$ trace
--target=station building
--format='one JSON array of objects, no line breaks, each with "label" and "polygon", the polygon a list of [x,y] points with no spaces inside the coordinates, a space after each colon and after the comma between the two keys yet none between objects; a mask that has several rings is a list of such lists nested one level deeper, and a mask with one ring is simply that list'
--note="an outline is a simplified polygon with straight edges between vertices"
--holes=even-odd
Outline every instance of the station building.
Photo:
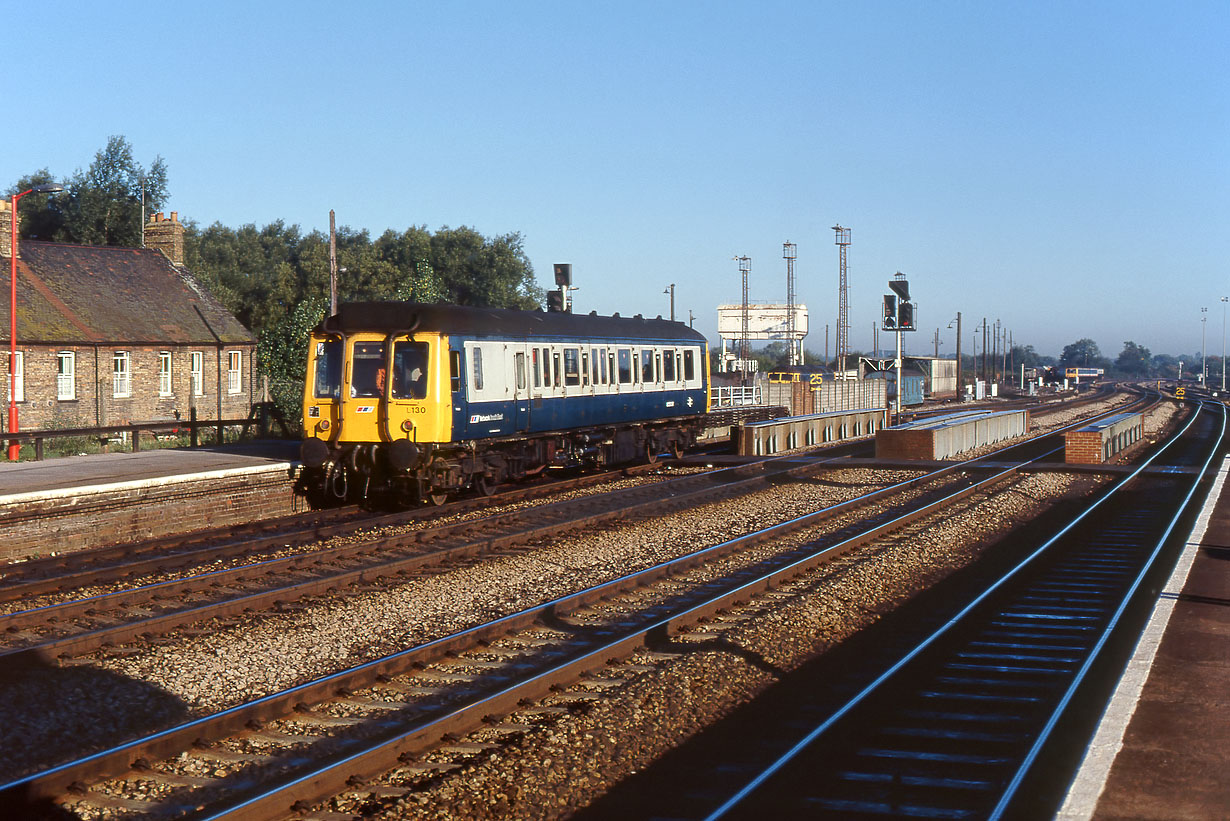
[{"label": "station building", "polygon": [[[146,248],[117,248],[19,240],[17,249],[16,392],[20,430],[96,427],[188,418],[194,408],[199,419],[246,418],[256,394],[253,376],[255,341],[251,333],[197,282],[183,264],[184,228],[173,211],[168,219],[155,213],[145,227]],[[9,407],[10,289],[7,280],[11,268],[10,205],[5,199],[0,202],[0,275],[5,281],[0,291],[0,393]],[[7,430],[7,414],[0,408],[0,425]]]}]

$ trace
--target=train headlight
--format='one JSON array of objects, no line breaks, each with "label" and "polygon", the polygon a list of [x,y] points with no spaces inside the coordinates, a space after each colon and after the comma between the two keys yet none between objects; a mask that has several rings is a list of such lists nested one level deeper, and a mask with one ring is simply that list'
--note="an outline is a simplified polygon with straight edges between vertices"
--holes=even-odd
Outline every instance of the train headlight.
[{"label": "train headlight", "polygon": [[330,422],[327,420],[321,420],[317,425],[317,430],[324,432],[330,430]]},{"label": "train headlight", "polygon": [[414,425],[412,421],[408,419],[402,421],[400,426],[403,431],[409,433],[413,429]]}]

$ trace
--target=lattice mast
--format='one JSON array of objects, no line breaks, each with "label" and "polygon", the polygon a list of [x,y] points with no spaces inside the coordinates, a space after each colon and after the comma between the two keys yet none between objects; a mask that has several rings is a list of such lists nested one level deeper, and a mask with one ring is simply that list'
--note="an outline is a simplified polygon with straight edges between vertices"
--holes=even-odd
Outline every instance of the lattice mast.
[{"label": "lattice mast", "polygon": [[835,244],[839,246],[839,309],[837,325],[837,372],[844,374],[846,367],[846,362],[849,352],[849,331],[847,265],[847,248],[851,244],[850,229],[837,225],[832,228],[836,233]]},{"label": "lattice mast", "polygon": [[738,347],[739,367],[745,377],[747,372],[747,364],[750,357],[750,339],[749,277],[751,266],[751,258],[747,256],[737,257],[742,280],[741,333]]},{"label": "lattice mast", "polygon": [[787,324],[786,328],[788,341],[788,364],[793,366],[802,364],[801,348],[798,344],[796,338],[796,325],[795,314],[796,296],[794,266],[797,248],[796,244],[786,241],[783,245],[783,257],[786,261],[787,269]]}]

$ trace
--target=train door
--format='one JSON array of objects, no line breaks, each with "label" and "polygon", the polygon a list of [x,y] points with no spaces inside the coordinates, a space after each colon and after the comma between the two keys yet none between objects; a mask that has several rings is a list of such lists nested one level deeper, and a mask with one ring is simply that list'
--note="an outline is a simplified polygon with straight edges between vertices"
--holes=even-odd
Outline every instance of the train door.
[{"label": "train door", "polygon": [[532,350],[523,345],[513,346],[512,353],[512,378],[514,406],[514,429],[519,432],[525,432],[529,429],[530,406],[530,378],[531,362],[529,354]]}]

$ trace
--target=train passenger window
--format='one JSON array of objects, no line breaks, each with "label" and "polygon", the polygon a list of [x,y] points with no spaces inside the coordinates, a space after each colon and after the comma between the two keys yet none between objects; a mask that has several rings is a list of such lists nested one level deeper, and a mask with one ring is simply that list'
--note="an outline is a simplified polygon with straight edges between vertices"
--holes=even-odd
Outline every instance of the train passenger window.
[{"label": "train passenger window", "polygon": [[578,386],[580,383],[579,358],[579,350],[575,348],[565,348],[563,352],[563,370],[564,384],[567,386]]},{"label": "train passenger window", "polygon": [[553,352],[552,359],[554,383],[555,388],[561,386],[561,375],[560,354],[557,352]]},{"label": "train passenger window", "polygon": [[600,350],[594,347],[591,351],[592,375],[592,383],[595,385],[603,384],[600,378],[601,371],[600,364],[600,359],[604,364],[605,360]]},{"label": "train passenger window", "polygon": [[459,351],[450,351],[450,387],[452,392],[457,392],[461,390],[462,383],[461,378],[461,355]]},{"label": "train passenger window", "polygon": [[590,352],[582,350],[581,355],[581,369],[582,385],[590,385],[589,360]]},{"label": "train passenger window", "polygon": [[515,355],[515,368],[516,388],[520,391],[525,389],[527,384],[526,367],[526,357],[524,352],[517,352]]},{"label": "train passenger window", "polygon": [[695,370],[694,351],[690,349],[684,351],[683,362],[683,377],[686,382],[692,382],[695,378]]},{"label": "train passenger window", "polygon": [[540,388],[542,384],[542,379],[541,364],[539,360],[539,352],[537,348],[532,348],[531,350],[533,377],[534,387]]},{"label": "train passenger window", "polygon": [[392,397],[396,399],[422,399],[426,397],[428,358],[428,343],[403,341],[394,343],[392,390]]},{"label": "train passenger window", "polygon": [[342,361],[342,342],[337,339],[331,339],[324,341],[317,341],[316,346],[316,355],[314,389],[314,397],[319,398],[339,398],[341,387]]},{"label": "train passenger window", "polygon": [[618,379],[619,383],[624,384],[632,383],[633,379],[632,366],[632,353],[630,349],[624,348],[620,348],[617,353],[618,365]]},{"label": "train passenger window", "polygon": [[544,384],[547,388],[551,386],[551,376],[550,353],[548,348],[541,349],[544,380]]},{"label": "train passenger window", "polygon": [[470,350],[472,362],[473,380],[473,386],[476,391],[483,391],[483,379],[482,356],[481,348],[475,347]]},{"label": "train passenger window", "polygon": [[615,382],[616,376],[615,353],[608,350],[606,364],[604,364],[603,379],[604,384],[608,384],[608,365],[610,382]]},{"label": "train passenger window", "polygon": [[680,353],[676,351],[673,358],[675,367],[676,377],[677,380],[682,381],[682,357]]},{"label": "train passenger window", "polygon": [[655,381],[654,376],[654,351],[645,349],[641,351],[641,381],[644,383],[651,383]]},{"label": "train passenger window", "polygon": [[351,397],[377,397],[383,395],[386,376],[385,347],[384,342],[357,342],[353,345],[350,393]]},{"label": "train passenger window", "polygon": [[667,382],[672,382],[676,381],[675,357],[673,351],[667,349],[664,353],[662,362],[663,366],[663,379]]}]

